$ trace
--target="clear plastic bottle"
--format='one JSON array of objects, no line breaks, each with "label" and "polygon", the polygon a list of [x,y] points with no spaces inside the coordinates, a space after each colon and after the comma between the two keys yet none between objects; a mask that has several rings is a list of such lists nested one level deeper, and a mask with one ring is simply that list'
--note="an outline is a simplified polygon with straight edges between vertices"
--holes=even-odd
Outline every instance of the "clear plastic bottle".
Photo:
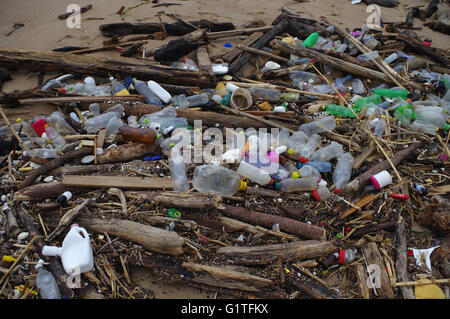
[{"label": "clear plastic bottle", "polygon": [[62,82],[68,79],[73,77],[73,75],[71,74],[67,74],[54,79],[50,79],[41,89],[42,91],[46,91],[55,88],[59,88],[63,87],[63,86]]},{"label": "clear plastic bottle", "polygon": [[293,153],[299,154],[305,145],[309,137],[305,132],[301,131],[297,131],[290,136],[287,142],[287,145],[289,149],[291,149]]},{"label": "clear plastic bottle", "polygon": [[189,102],[185,94],[180,94],[182,95],[177,95],[172,97],[171,102],[172,105],[176,107],[181,109],[185,109],[189,107]]},{"label": "clear plastic bottle", "polygon": [[120,118],[120,114],[116,112],[107,112],[105,113],[104,113],[94,117],[87,120],[84,125],[86,130],[89,134],[98,132],[100,130],[106,127],[109,121],[113,118]]},{"label": "clear plastic bottle", "polygon": [[318,76],[314,73],[303,71],[297,70],[290,72],[289,76],[292,81],[300,82],[304,82],[313,83],[319,80]]},{"label": "clear plastic bottle", "polygon": [[101,114],[100,109],[100,107],[98,103],[93,103],[89,105],[89,110],[92,116],[97,116]]},{"label": "clear plastic bottle", "polygon": [[398,58],[398,54],[394,52],[395,53],[393,53],[384,59],[384,62],[388,64],[392,63],[393,62]]},{"label": "clear plastic bottle", "polygon": [[335,81],[336,86],[339,92],[346,92],[346,90],[345,83],[352,79],[353,76],[350,74],[347,75],[341,78],[336,78]]},{"label": "clear plastic bottle", "polygon": [[308,159],[320,145],[322,140],[320,135],[316,134],[312,134],[308,139],[306,143],[300,150],[299,154],[301,158]]},{"label": "clear plastic bottle", "polygon": [[312,154],[310,158],[311,161],[318,161],[327,162],[334,158],[336,158],[342,154],[343,154],[343,147],[342,145],[338,143],[333,141],[328,145],[322,148],[321,148]]},{"label": "clear plastic bottle", "polygon": [[320,84],[316,85],[312,85],[310,88],[310,92],[317,93],[325,94],[329,94],[335,92],[333,88],[328,84]]},{"label": "clear plastic bottle", "polygon": [[327,116],[320,119],[307,123],[300,125],[298,131],[301,131],[307,134],[307,135],[311,135],[315,133],[322,133],[327,131],[332,131],[336,126],[336,122],[334,117],[332,116]]},{"label": "clear plastic bottle", "polygon": [[313,191],[313,195],[317,201],[325,201],[331,196],[331,192],[329,190],[326,186],[327,185],[320,185],[320,183],[317,189]]},{"label": "clear plastic bottle", "polygon": [[189,191],[189,183],[186,174],[186,166],[184,162],[183,158],[179,153],[174,159],[172,155],[168,158],[168,162],[173,183],[173,191],[177,193],[183,193]]},{"label": "clear plastic bottle", "polygon": [[108,122],[106,126],[106,130],[105,134],[106,138],[113,138],[117,133],[120,127],[122,127],[124,124],[122,120],[118,118],[112,117]]},{"label": "clear plastic bottle", "polygon": [[199,69],[195,62],[193,60],[186,57],[184,57],[183,60],[186,66],[187,71],[188,70],[195,71],[199,71]]},{"label": "clear plastic bottle", "polygon": [[119,96],[130,95],[129,91],[127,89],[123,84],[118,81],[113,78],[115,77],[110,77],[111,85],[112,90],[114,95]]},{"label": "clear plastic bottle", "polygon": [[279,64],[272,61],[267,61],[261,71],[263,74],[267,72],[272,70],[276,70],[280,68],[281,66]]},{"label": "clear plastic bottle", "polygon": [[336,166],[333,172],[333,182],[336,187],[335,192],[339,194],[341,187],[348,183],[350,180],[351,175],[354,162],[354,158],[350,153],[346,152],[338,157]]},{"label": "clear plastic bottle", "polygon": [[28,151],[24,151],[23,154],[24,156],[29,157],[36,157],[46,159],[54,158],[58,158],[59,156],[56,150],[51,148],[35,148]]},{"label": "clear plastic bottle", "polygon": [[269,173],[264,170],[246,162],[242,161],[239,166],[236,172],[240,175],[246,177],[250,180],[262,186],[264,185],[273,184],[274,182]]},{"label": "clear plastic bottle", "polygon": [[319,180],[320,182],[321,176],[321,175],[319,171],[317,169],[310,165],[303,165],[299,170],[299,177],[304,177],[302,178],[310,177],[314,177],[318,183]]},{"label": "clear plastic bottle", "polygon": [[49,126],[53,127],[58,133],[64,136],[67,135],[75,135],[76,131],[66,122],[64,116],[61,112],[57,111],[55,111],[49,116],[46,119]]},{"label": "clear plastic bottle", "polygon": [[137,121],[137,117],[133,115],[129,115],[131,116],[128,116],[127,121],[128,126],[135,128],[137,128],[139,125]]},{"label": "clear plastic bottle", "polygon": [[276,89],[270,89],[254,87],[253,88],[249,88],[250,93],[251,93],[253,98],[255,99],[264,100],[270,102],[279,102],[281,101],[280,94],[281,96],[281,91]]},{"label": "clear plastic bottle", "polygon": [[22,129],[21,130],[27,137],[31,139],[39,137],[37,133],[28,122],[23,120],[20,118],[16,121],[21,124]]},{"label": "clear plastic bottle", "polygon": [[135,87],[136,92],[144,96],[144,100],[147,104],[156,105],[163,105],[162,101],[158,98],[148,86],[146,82],[135,79],[134,79],[133,83],[134,89]]},{"label": "clear plastic bottle", "polygon": [[371,61],[379,57],[378,51],[370,51],[372,52],[362,54],[356,57],[362,62],[364,62]]},{"label": "clear plastic bottle", "polygon": [[236,172],[222,166],[210,164],[208,165],[202,165],[195,168],[192,181],[193,187],[202,193],[211,193],[226,196],[232,196],[240,190],[245,189],[246,183],[242,181],[240,177]]},{"label": "clear plastic bottle", "polygon": [[[252,165],[265,171],[275,180],[281,180],[286,178],[290,175],[289,171],[280,164],[267,158],[266,160],[262,161],[258,156],[257,160],[250,163]],[[245,162],[249,162],[249,159],[247,155],[245,158]]]},{"label": "clear plastic bottle", "polygon": [[287,178],[279,182],[279,190],[283,192],[309,191],[313,191],[314,190],[318,187],[317,181],[315,177],[309,177],[305,178]]},{"label": "clear plastic bottle", "polygon": [[383,134],[386,124],[385,120],[382,118],[377,121],[374,128],[374,135],[381,138]]},{"label": "clear plastic bottle", "polygon": [[203,105],[209,102],[210,99],[209,98],[208,94],[204,93],[202,93],[200,94],[194,95],[187,97],[188,105],[188,107],[194,107],[198,106]]},{"label": "clear plastic bottle", "polygon": [[[331,172],[332,170],[332,165],[330,162],[318,161],[309,161],[305,163],[302,165],[307,166],[311,166],[317,169],[320,173],[324,173]],[[300,163],[299,165],[301,165]]]},{"label": "clear plastic bottle", "polygon": [[39,287],[39,292],[41,299],[61,299],[62,297],[57,284],[56,280],[52,274],[48,271],[44,269],[42,264],[38,263],[35,268],[38,272],[36,278],[36,285],[38,289]]},{"label": "clear plastic bottle", "polygon": [[352,89],[354,94],[356,94],[361,95],[365,93],[365,88],[363,83],[360,79],[356,78],[355,77],[352,81]]},{"label": "clear plastic bottle", "polygon": [[63,137],[52,127],[47,125],[45,129],[45,132],[50,140],[52,144],[56,148],[60,150],[64,147],[67,143]]}]

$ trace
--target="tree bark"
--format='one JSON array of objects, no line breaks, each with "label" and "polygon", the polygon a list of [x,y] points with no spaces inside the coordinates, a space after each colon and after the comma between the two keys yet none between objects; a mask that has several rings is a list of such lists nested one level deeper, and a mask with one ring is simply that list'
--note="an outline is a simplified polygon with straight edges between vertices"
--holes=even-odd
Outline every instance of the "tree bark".
[{"label": "tree bark", "polygon": [[[407,257],[407,244],[405,230],[405,222],[402,216],[399,216],[396,226],[395,230],[397,246],[396,250],[396,254],[395,271],[398,282],[405,282],[409,281],[408,275],[407,264],[408,264]],[[414,293],[411,287],[407,286],[400,286],[399,289],[401,294],[404,299],[415,299]]]}]

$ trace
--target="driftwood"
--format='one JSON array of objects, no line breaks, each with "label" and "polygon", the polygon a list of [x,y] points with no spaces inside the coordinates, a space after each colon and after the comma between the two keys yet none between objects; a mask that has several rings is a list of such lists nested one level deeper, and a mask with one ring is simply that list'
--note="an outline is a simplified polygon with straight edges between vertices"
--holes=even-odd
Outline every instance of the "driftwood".
[{"label": "driftwood", "polygon": [[[376,174],[383,170],[391,169],[390,161],[384,160],[357,177],[347,184],[342,187],[341,190],[344,193],[351,192],[355,192],[361,189],[369,183],[371,177]],[[391,160],[394,165],[398,165],[405,159],[410,156],[419,148],[423,145],[423,141],[419,141],[410,145],[405,149],[395,154],[391,159]]]},{"label": "driftwood", "polygon": [[358,283],[358,289],[360,294],[363,299],[370,299],[370,291],[367,285],[368,274],[365,266],[361,264],[356,264],[354,267],[355,273]]},{"label": "driftwood", "polygon": [[[235,47],[230,51],[223,56],[222,59],[226,62],[230,63],[234,61],[241,53],[242,52],[239,48]],[[260,38],[263,34],[262,32],[255,32],[247,37],[247,38],[240,43],[240,45],[246,46],[250,46]]]},{"label": "driftwood", "polygon": [[125,197],[131,198],[135,200],[142,201],[148,201],[158,205],[182,208],[205,209],[223,209],[222,202],[222,198],[217,195],[189,193],[185,194],[181,194],[165,192],[166,193],[154,192],[130,191],[125,192]]},{"label": "driftwood", "polygon": [[64,154],[57,158],[50,161],[38,168],[32,171],[30,175],[28,175],[26,179],[17,186],[18,190],[22,189],[32,184],[39,175],[44,174],[50,171],[55,168],[59,167],[65,164],[66,162],[92,153],[92,149],[84,147],[77,150],[71,151]]},{"label": "driftwood", "polygon": [[225,205],[225,209],[221,212],[230,217],[245,221],[254,224],[269,228],[276,224],[279,224],[280,230],[289,233],[297,235],[305,238],[322,240],[325,239],[325,229],[288,218],[252,211],[242,207],[237,207],[229,205]]},{"label": "driftwood", "polygon": [[207,73],[163,67],[146,64],[136,64],[77,55],[66,53],[47,51],[23,50],[2,48],[0,51],[0,66],[13,69],[25,69],[39,71],[88,75],[94,74],[108,78],[109,76],[120,77],[118,78],[132,77],[147,81],[152,80],[157,82],[177,85],[179,83],[190,86],[211,87],[215,81]]},{"label": "driftwood", "polygon": [[314,299],[344,299],[340,295],[330,290],[321,284],[315,281],[309,280],[305,280],[305,281],[289,279],[289,282],[294,286]]},{"label": "driftwood", "polygon": [[[395,268],[396,280],[400,282],[405,282],[409,281],[408,275],[408,271],[407,250],[407,242],[405,230],[405,222],[403,217],[399,216],[395,229],[397,247],[396,250],[396,259]],[[415,299],[414,293],[411,287],[403,286],[398,288],[404,300],[405,299]]]},{"label": "driftwood", "polygon": [[147,177],[115,176],[85,176],[67,175],[63,177],[62,183],[63,185],[79,187],[106,188],[116,187],[126,189],[172,189],[173,185],[172,179],[155,177]]},{"label": "driftwood", "polygon": [[[269,31],[266,33],[259,39],[250,46],[256,49],[260,49],[266,45],[276,36],[284,32],[288,24],[288,20],[282,20]],[[238,59],[233,62],[229,68],[231,73],[235,73],[243,67],[251,58],[252,54],[248,52],[243,53]]]},{"label": "driftwood", "polygon": [[39,231],[35,224],[34,220],[28,216],[21,206],[15,204],[15,209],[21,220],[24,226],[30,234],[32,236],[40,236],[36,239],[35,244],[39,256],[43,261],[49,263],[46,267],[53,275],[55,278],[63,298],[74,298],[74,293],[67,285],[67,280],[68,276],[61,265],[57,257],[51,257],[42,255],[42,248],[47,245],[41,237],[42,236]]},{"label": "driftwood", "polygon": [[80,9],[78,12],[74,11],[73,12],[69,12],[62,14],[58,15],[58,19],[64,20],[65,19],[66,19],[72,15],[79,12],[80,13],[84,13],[91,9],[92,8],[92,4],[91,6],[90,4],[86,6],[81,8]]},{"label": "driftwood", "polygon": [[111,148],[107,150],[102,154],[97,156],[98,162],[100,164],[113,163],[131,161],[129,160],[139,159],[150,154],[159,154],[159,145],[155,144],[133,143],[124,144]]},{"label": "driftwood", "polygon": [[70,191],[73,193],[89,191],[89,188],[84,188],[68,186],[62,184],[58,182],[52,182],[50,183],[41,183],[28,186],[15,192],[14,195],[13,200],[18,202],[23,201],[35,201],[50,198],[55,198],[57,197],[66,191]]},{"label": "driftwood", "polygon": [[190,262],[185,262],[181,265],[191,272],[195,274],[193,280],[191,281],[215,287],[221,287],[229,289],[234,289],[253,292],[258,292],[262,289],[271,287],[274,283],[270,280],[243,272],[231,270],[224,267],[210,266],[192,263]]},{"label": "driftwood", "polygon": [[167,231],[147,225],[131,221],[112,218],[110,219],[88,218],[78,218],[77,221],[81,227],[85,227],[88,231],[102,234],[106,232],[110,235],[116,236],[121,238],[138,244],[152,251],[163,254],[175,255],[179,255],[183,253],[183,244],[185,243],[185,239],[174,232]]},{"label": "driftwood", "polygon": [[450,230],[450,201],[444,197],[439,195],[434,195],[431,199],[431,201],[426,205],[424,210],[417,215],[417,222],[431,229],[439,234],[444,235],[449,234]]},{"label": "driftwood", "polygon": [[233,246],[221,247],[216,250],[216,254],[223,254],[233,259],[235,263],[242,264],[262,265],[271,263],[281,258],[285,262],[300,260],[322,256],[327,256],[337,251],[337,248],[332,243],[327,241],[308,240],[306,241],[295,241],[288,243],[246,247],[248,246]]},{"label": "driftwood", "polygon": [[385,222],[387,223],[383,223],[369,226],[365,227],[359,228],[354,232],[352,233],[350,237],[357,237],[355,238],[361,237],[367,234],[373,233],[374,232],[378,232],[381,230],[393,229],[394,228],[396,223],[394,222]]}]

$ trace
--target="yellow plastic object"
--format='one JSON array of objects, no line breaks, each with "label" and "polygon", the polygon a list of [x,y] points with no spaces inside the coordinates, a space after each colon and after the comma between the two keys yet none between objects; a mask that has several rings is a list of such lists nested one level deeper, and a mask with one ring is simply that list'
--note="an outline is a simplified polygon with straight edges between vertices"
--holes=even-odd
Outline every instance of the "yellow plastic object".
[{"label": "yellow plastic object", "polygon": [[219,82],[219,84],[218,82],[215,88],[217,96],[218,95],[222,97],[222,98],[226,95],[227,91],[226,90],[226,86],[223,82]]},{"label": "yellow plastic object", "polygon": [[300,174],[299,176],[299,172],[295,171],[296,172],[293,172],[291,177],[294,178],[299,178]]},{"label": "yellow plastic object", "polygon": [[418,299],[444,299],[446,298],[445,294],[440,287],[435,284],[425,284],[421,285],[416,285],[415,288],[415,298]]},{"label": "yellow plastic object", "polygon": [[247,182],[243,180],[241,180],[240,189],[241,190],[245,190],[247,187]]},{"label": "yellow plastic object", "polygon": [[15,257],[5,255],[5,256],[2,257],[2,262],[13,262],[17,260],[14,258]]},{"label": "yellow plastic object", "polygon": [[286,43],[291,44],[293,45],[295,42],[293,37],[292,36],[286,37],[281,40]]},{"label": "yellow plastic object", "polygon": [[273,108],[272,107],[270,103],[266,101],[264,101],[264,102],[258,105],[258,108],[264,111],[272,111]]}]

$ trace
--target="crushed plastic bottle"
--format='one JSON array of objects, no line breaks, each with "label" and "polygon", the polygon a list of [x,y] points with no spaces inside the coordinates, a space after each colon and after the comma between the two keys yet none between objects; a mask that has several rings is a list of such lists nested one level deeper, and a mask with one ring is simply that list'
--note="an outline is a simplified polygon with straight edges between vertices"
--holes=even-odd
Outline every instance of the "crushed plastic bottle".
[{"label": "crushed plastic bottle", "polygon": [[253,99],[264,100],[264,101],[273,102],[280,102],[281,100],[281,91],[276,89],[270,89],[254,87],[248,89],[252,95]]},{"label": "crushed plastic bottle", "polygon": [[300,160],[305,159],[309,159],[309,158],[320,145],[322,140],[321,141],[321,136],[317,134],[312,134],[308,139],[304,145],[300,150],[298,154],[300,155]]},{"label": "crushed plastic bottle", "polygon": [[302,178],[309,177],[313,177],[315,178],[317,182],[319,182],[321,178],[321,174],[320,173],[317,169],[310,165],[303,165],[299,170],[299,177],[304,177]]},{"label": "crushed plastic bottle", "polygon": [[44,269],[42,263],[44,262],[42,260],[34,267],[38,272],[36,278],[36,285],[39,290],[39,294],[42,299],[61,299],[62,297],[57,284],[56,280],[52,274],[52,273]]},{"label": "crushed plastic bottle", "polygon": [[236,172],[222,166],[210,164],[208,165],[201,165],[196,167],[193,174],[193,180],[192,178],[193,187],[202,193],[211,193],[226,196],[234,196],[238,191],[246,188],[246,184]]},{"label": "crushed plastic bottle", "polygon": [[281,66],[279,64],[272,61],[267,61],[261,71],[263,74],[269,71],[280,69]]},{"label": "crushed plastic bottle", "polygon": [[292,154],[293,153],[299,154],[306,143],[309,137],[305,132],[301,131],[297,131],[292,134],[288,139],[287,144],[288,148],[292,150]]},{"label": "crushed plastic bottle", "polygon": [[183,158],[180,153],[174,158],[172,153],[168,158],[168,162],[173,183],[173,191],[177,193],[183,193],[189,191],[189,183],[187,179],[186,172],[186,166],[184,162]]},{"label": "crushed plastic bottle", "polygon": [[322,133],[328,131],[333,131],[336,126],[336,122],[334,117],[332,116],[327,116],[322,118],[308,123],[302,124],[299,127],[298,131],[301,131],[307,134],[307,135],[311,135],[315,133]]},{"label": "crushed plastic bottle", "polygon": [[92,116],[97,116],[101,114],[100,109],[100,107],[98,103],[93,103],[89,105],[89,110]]},{"label": "crushed plastic bottle", "polygon": [[[357,117],[355,115],[349,107],[341,105],[330,104],[325,106],[325,111],[330,114],[341,117],[346,117],[353,118]],[[357,109],[353,108],[354,113],[358,113],[360,111]]]},{"label": "crushed plastic bottle", "polygon": [[316,161],[311,161],[311,160],[303,164],[300,163],[298,165],[299,167],[297,168],[301,168],[302,166],[303,165],[307,166],[309,165],[315,168],[321,173],[327,173],[332,171],[332,165],[330,162]]},{"label": "crushed plastic bottle", "polygon": [[335,81],[336,86],[339,92],[343,93],[347,91],[346,90],[345,83],[352,79],[353,76],[350,74],[347,75],[341,78],[336,78]]},{"label": "crushed plastic bottle", "polygon": [[88,134],[99,132],[98,131],[105,128],[106,128],[107,125],[109,121],[113,118],[120,118],[120,114],[117,112],[108,112],[104,113],[89,119],[85,121],[85,128]]},{"label": "crushed plastic bottle", "polygon": [[328,145],[316,151],[311,155],[310,160],[313,161],[329,162],[331,159],[339,157],[343,152],[343,147],[342,145],[338,143],[333,141]]},{"label": "crushed plastic bottle", "polygon": [[326,186],[327,185],[320,185],[320,183],[317,189],[313,191],[313,195],[316,200],[320,202],[321,201],[326,201],[331,196],[331,192],[329,190]]},{"label": "crushed plastic bottle", "polygon": [[50,148],[35,148],[28,151],[24,151],[23,154],[26,157],[34,157],[41,158],[45,159],[58,158],[59,156],[56,149]]},{"label": "crushed plastic bottle", "polygon": [[336,187],[335,189],[335,193],[339,193],[342,186],[343,186],[349,182],[351,177],[352,169],[354,162],[354,158],[351,154],[347,152],[340,155],[337,159],[337,163],[335,168],[333,172],[333,182]]},{"label": "crushed plastic bottle", "polygon": [[65,120],[64,116],[61,112],[57,111],[55,111],[49,116],[48,116],[46,120],[48,125],[52,127],[60,134],[64,136],[67,135],[72,135],[76,134],[76,132]]},{"label": "crushed plastic bottle", "polygon": [[355,77],[352,81],[352,89],[354,94],[356,94],[361,95],[365,93],[365,88],[363,83],[360,79],[356,78]]},{"label": "crushed plastic bottle", "polygon": [[50,79],[41,89],[42,91],[46,91],[50,90],[54,88],[62,88],[63,86],[63,81],[73,77],[73,75],[71,74],[67,74],[65,75],[64,75],[54,79]]},{"label": "crushed plastic bottle", "polygon": [[279,190],[283,192],[287,192],[308,191],[312,191],[314,190],[319,186],[315,177],[308,177],[306,178],[287,178],[280,181],[279,186]]},{"label": "crushed plastic bottle", "polygon": [[105,136],[107,138],[114,138],[114,137],[117,133],[120,127],[122,127],[124,124],[122,120],[118,118],[114,117],[107,122]]},{"label": "crushed plastic bottle", "polygon": [[45,132],[50,140],[53,146],[57,149],[61,150],[67,143],[63,137],[52,127],[47,125],[45,129]]},{"label": "crushed plastic bottle", "polygon": [[377,50],[362,54],[358,56],[357,55],[357,59],[362,62],[366,62],[371,61],[379,57],[379,54]]}]

